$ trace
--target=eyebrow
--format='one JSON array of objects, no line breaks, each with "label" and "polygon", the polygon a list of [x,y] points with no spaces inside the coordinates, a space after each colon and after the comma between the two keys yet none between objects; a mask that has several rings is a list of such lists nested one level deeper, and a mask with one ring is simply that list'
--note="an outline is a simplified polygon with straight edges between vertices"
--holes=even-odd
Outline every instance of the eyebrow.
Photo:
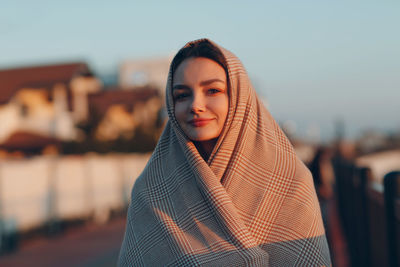
[{"label": "eyebrow", "polygon": [[[202,86],[205,86],[211,84],[215,82],[217,82],[225,84],[225,82],[223,80],[219,79],[215,78],[217,79],[211,79],[200,82],[201,87]],[[178,89],[190,89],[190,87],[186,85],[182,84],[178,84],[173,86],[173,90]]]},{"label": "eyebrow", "polygon": [[225,82],[223,80],[215,78],[216,79],[211,79],[204,81],[200,82],[200,85],[203,86],[216,82],[224,83],[225,85]]}]

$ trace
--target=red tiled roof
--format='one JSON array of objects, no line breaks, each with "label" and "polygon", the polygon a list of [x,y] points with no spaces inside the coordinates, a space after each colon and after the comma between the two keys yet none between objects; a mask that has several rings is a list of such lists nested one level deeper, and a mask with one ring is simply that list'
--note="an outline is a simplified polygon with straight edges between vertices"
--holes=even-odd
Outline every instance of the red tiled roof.
[{"label": "red tiled roof", "polygon": [[135,104],[139,102],[143,102],[153,97],[158,97],[160,92],[156,89],[151,87],[146,87],[138,88],[130,90],[122,90],[116,87],[113,87],[112,90],[107,90],[92,94],[90,94],[88,99],[90,112],[95,114],[101,118],[104,116],[110,106],[118,104],[124,105],[128,111],[132,111]]},{"label": "red tiled roof", "polygon": [[22,150],[20,151],[35,150],[41,149],[49,145],[58,145],[61,143],[58,139],[43,135],[24,131],[17,131],[12,134],[6,141],[0,144],[0,149],[11,150]]},{"label": "red tiled roof", "polygon": [[86,63],[80,62],[70,63],[53,65],[37,66],[0,70],[0,104],[8,102],[13,95],[20,89],[24,87],[39,88],[50,88],[57,83],[63,83],[68,84],[72,77],[80,73],[88,72],[89,69]]}]

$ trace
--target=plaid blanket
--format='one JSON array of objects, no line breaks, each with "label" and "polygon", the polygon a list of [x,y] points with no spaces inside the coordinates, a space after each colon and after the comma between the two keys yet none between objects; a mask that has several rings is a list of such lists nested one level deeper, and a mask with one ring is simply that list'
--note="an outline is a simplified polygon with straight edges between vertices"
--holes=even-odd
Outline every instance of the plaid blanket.
[{"label": "plaid blanket", "polygon": [[280,128],[260,101],[249,80],[247,73],[238,58],[227,50],[206,39],[219,49],[225,57],[228,66],[229,92],[230,101],[227,121],[215,147],[207,162],[201,157],[193,143],[185,136],[174,115],[172,92],[172,74],[170,70],[166,88],[166,97],[169,119],[157,145],[145,169],[136,181],[132,191],[124,240],[120,251],[119,266],[331,266],[329,252],[311,174],[295,153],[292,146]]}]

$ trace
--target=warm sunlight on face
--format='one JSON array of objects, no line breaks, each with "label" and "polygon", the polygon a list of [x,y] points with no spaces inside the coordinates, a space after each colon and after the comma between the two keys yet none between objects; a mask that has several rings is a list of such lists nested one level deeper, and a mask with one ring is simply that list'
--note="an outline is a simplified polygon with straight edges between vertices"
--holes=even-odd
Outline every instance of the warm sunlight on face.
[{"label": "warm sunlight on face", "polygon": [[228,112],[229,102],[227,80],[225,70],[216,62],[210,59],[201,57],[193,57],[184,60],[178,67],[173,76],[173,96],[175,108],[175,116],[184,133],[193,141],[203,142],[217,139],[222,131]]}]

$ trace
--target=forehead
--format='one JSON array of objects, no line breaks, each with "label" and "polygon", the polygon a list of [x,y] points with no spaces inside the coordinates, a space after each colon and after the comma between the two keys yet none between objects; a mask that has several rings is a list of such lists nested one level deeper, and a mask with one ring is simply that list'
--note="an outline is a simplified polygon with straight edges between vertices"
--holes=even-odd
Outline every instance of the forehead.
[{"label": "forehead", "polygon": [[218,63],[213,60],[207,58],[201,57],[192,57],[186,59],[179,64],[173,76],[173,84],[182,83],[187,84],[199,82],[210,79],[219,79],[226,82],[226,73],[223,67]]}]

